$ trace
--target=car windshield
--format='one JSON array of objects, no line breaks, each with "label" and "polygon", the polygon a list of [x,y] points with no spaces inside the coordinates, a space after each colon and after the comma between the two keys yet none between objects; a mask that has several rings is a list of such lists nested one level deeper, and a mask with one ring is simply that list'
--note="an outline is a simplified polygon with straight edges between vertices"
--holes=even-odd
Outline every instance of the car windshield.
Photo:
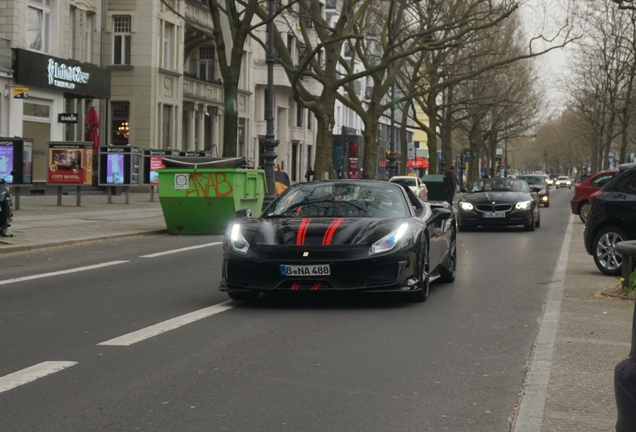
[{"label": "car windshield", "polygon": [[400,184],[400,185],[409,187],[412,186],[416,186],[416,183],[415,178],[393,178],[389,180],[390,182]]},{"label": "car windshield", "polygon": [[314,182],[298,184],[291,187],[278,197],[266,211],[263,217],[362,217],[385,218],[400,218],[410,216],[407,205],[400,186],[386,184],[339,182]]},{"label": "car windshield", "polygon": [[481,179],[474,182],[471,192],[488,192],[492,191],[503,192],[528,192],[528,186],[526,182],[518,179],[504,178],[493,178],[489,179]]},{"label": "car windshield", "polygon": [[558,176],[558,180],[569,180],[569,178],[564,176],[560,176],[559,178]]},{"label": "car windshield", "polygon": [[540,185],[545,184],[545,179],[541,176],[521,176],[517,178],[519,178],[524,180],[530,185]]}]

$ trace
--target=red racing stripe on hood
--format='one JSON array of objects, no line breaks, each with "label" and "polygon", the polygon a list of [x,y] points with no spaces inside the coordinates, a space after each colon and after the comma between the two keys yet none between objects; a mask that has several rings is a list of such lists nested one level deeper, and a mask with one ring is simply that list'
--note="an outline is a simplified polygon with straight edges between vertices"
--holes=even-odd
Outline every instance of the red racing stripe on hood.
[{"label": "red racing stripe on hood", "polygon": [[299,246],[304,245],[307,231],[307,229],[311,221],[311,219],[309,218],[305,218],[301,220],[296,239],[296,245]]},{"label": "red racing stripe on hood", "polygon": [[322,245],[326,246],[331,244],[332,239],[339,225],[344,219],[342,218],[336,218],[331,222],[326,231],[323,238]]}]

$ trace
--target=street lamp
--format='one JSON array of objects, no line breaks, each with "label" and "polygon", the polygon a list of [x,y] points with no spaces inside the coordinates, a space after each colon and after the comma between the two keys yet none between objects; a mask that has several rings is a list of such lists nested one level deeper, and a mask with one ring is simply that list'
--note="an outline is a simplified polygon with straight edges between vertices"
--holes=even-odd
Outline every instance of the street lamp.
[{"label": "street lamp", "polygon": [[279,143],[275,138],[274,129],[274,88],[273,84],[274,78],[273,74],[275,61],[274,56],[274,23],[273,21],[275,8],[275,4],[274,0],[268,0],[268,12],[269,21],[267,25],[267,55],[266,59],[267,67],[266,121],[266,134],[264,142],[264,151],[262,156],[264,161],[264,166],[267,188],[267,192],[264,198],[264,202],[263,206],[267,207],[276,197],[275,191],[274,162],[277,156],[276,149]]}]

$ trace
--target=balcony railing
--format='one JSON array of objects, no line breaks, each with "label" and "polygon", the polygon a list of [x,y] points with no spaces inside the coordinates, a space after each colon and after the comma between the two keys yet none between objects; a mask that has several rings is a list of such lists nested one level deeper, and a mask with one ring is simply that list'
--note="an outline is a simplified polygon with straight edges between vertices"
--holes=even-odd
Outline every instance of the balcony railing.
[{"label": "balcony railing", "polygon": [[223,102],[223,88],[221,84],[213,83],[188,77],[184,77],[183,82],[183,96],[196,99],[202,101],[221,103]]}]

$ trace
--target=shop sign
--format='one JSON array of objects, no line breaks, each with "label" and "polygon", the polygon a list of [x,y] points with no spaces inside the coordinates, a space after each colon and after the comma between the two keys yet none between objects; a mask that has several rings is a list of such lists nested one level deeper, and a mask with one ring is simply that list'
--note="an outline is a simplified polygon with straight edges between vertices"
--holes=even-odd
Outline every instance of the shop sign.
[{"label": "shop sign", "polygon": [[82,96],[106,99],[110,97],[110,70],[88,63],[83,63],[70,59],[63,59],[40,53],[20,49],[16,49],[15,74],[16,83],[26,86],[61,91]]},{"label": "shop sign", "polygon": [[78,117],[77,113],[62,113],[58,114],[58,123],[67,123],[74,124],[78,123]]}]

